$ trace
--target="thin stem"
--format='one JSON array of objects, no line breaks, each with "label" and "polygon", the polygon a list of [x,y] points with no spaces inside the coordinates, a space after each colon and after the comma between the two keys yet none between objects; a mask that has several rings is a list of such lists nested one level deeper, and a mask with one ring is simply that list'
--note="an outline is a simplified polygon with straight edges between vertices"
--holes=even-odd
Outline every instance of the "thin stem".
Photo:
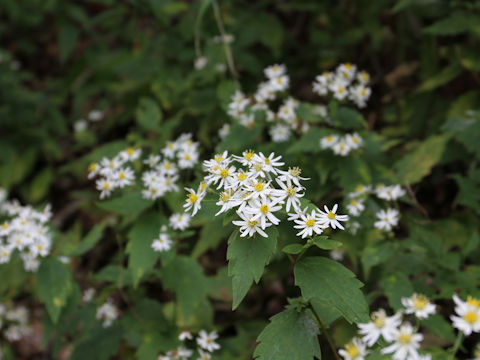
[{"label": "thin stem", "polygon": [[328,333],[320,318],[314,308],[312,304],[310,302],[309,306],[317,321],[322,334],[325,336],[334,355],[336,360],[341,360],[339,355],[336,350],[335,346],[332,339]]},{"label": "thin stem", "polygon": [[452,349],[452,353],[450,359],[451,360],[455,360],[455,356],[463,340],[463,333],[460,331],[459,330],[456,340]]},{"label": "thin stem", "polygon": [[226,32],[221,17],[219,6],[216,0],[212,0],[212,4],[214,11],[215,18],[222,40],[227,60],[227,64],[230,72],[234,79],[238,79],[238,74],[235,67],[232,53],[230,45],[225,41],[227,33]]}]

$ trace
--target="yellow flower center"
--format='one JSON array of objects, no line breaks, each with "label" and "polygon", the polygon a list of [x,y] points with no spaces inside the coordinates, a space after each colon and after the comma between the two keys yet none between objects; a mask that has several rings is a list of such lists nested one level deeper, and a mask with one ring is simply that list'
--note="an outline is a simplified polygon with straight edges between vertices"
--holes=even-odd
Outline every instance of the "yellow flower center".
[{"label": "yellow flower center", "polygon": [[244,154],[244,158],[249,161],[253,158],[254,154],[255,153],[251,150],[249,150]]},{"label": "yellow flower center", "polygon": [[480,300],[472,297],[470,296],[468,296],[467,299],[467,303],[472,306],[479,308],[480,308]]},{"label": "yellow flower center", "polygon": [[338,93],[342,94],[345,90],[344,88],[340,86],[338,89]]},{"label": "yellow flower center", "polygon": [[350,205],[355,206],[359,203],[358,202],[357,200],[352,200],[350,203]]},{"label": "yellow flower center", "polygon": [[43,245],[42,244],[38,244],[40,245],[37,245],[37,248],[40,252],[43,248]]},{"label": "yellow flower center", "polygon": [[264,188],[264,183],[260,182],[255,185],[255,190],[258,192],[262,191]]},{"label": "yellow flower center", "polygon": [[478,318],[478,316],[476,312],[470,311],[472,312],[468,312],[465,316],[464,314],[464,320],[470,324],[473,324],[477,322]]},{"label": "yellow flower center", "polygon": [[132,156],[134,153],[134,149],[132,148],[128,148],[126,151],[128,155]]},{"label": "yellow flower center", "polygon": [[398,339],[398,342],[405,345],[411,343],[411,340],[412,338],[410,334],[406,334],[404,333],[400,335]]},{"label": "yellow flower center", "polygon": [[363,191],[364,187],[363,185],[359,185],[355,188],[355,192],[356,192],[358,193]]},{"label": "yellow flower center", "polygon": [[348,354],[349,355],[351,359],[355,359],[359,354],[360,353],[358,347],[352,343],[348,344],[347,344],[345,349]]},{"label": "yellow flower center", "polygon": [[3,223],[2,225],[2,229],[5,230],[9,228],[9,225],[7,223]]},{"label": "yellow flower center", "polygon": [[270,159],[269,158],[265,158],[264,162],[266,163],[264,164],[268,164],[266,165],[270,164]]},{"label": "yellow flower center", "polygon": [[172,164],[170,162],[166,162],[164,165],[164,168],[167,170],[171,169]]},{"label": "yellow flower center", "polygon": [[8,252],[7,251],[3,251],[2,254],[3,257],[8,257]]},{"label": "yellow flower center", "polygon": [[295,167],[293,168],[289,168],[289,172],[291,176],[296,177],[300,176],[301,172],[301,169],[299,167]]},{"label": "yellow flower center", "polygon": [[282,84],[283,82],[283,78],[282,77],[278,77],[276,80],[278,84]]},{"label": "yellow flower center", "polygon": [[255,227],[257,225],[257,221],[256,220],[250,221],[249,219],[248,224],[248,226],[251,227]]},{"label": "yellow flower center", "polygon": [[108,190],[110,188],[110,184],[107,182],[103,184],[103,188],[104,190]]},{"label": "yellow flower center", "polygon": [[184,157],[185,160],[190,160],[191,158],[192,157],[188,154],[185,154]]},{"label": "yellow flower center", "polygon": [[196,194],[192,193],[191,193],[187,195],[188,197],[189,202],[194,203],[196,202],[197,198],[198,198]]},{"label": "yellow flower center", "polygon": [[123,172],[122,171],[119,175],[120,180],[121,179],[125,179],[126,178],[126,174]]},{"label": "yellow flower center", "polygon": [[353,137],[352,140],[354,143],[358,143],[359,141],[360,140],[356,137]]},{"label": "yellow flower center", "polygon": [[347,63],[344,65],[345,69],[350,70],[352,66],[352,64],[351,63]]},{"label": "yellow flower center", "polygon": [[221,162],[222,160],[222,155],[216,155],[215,158],[214,158],[217,163]]},{"label": "yellow flower center", "polygon": [[336,218],[336,214],[331,211],[329,211],[328,215],[327,215],[329,219],[334,219]]},{"label": "yellow flower center", "polygon": [[361,89],[360,94],[363,96],[367,95],[366,94],[366,90],[365,89]]},{"label": "yellow flower center", "polygon": [[228,169],[224,169],[220,171],[220,175],[222,178],[226,178],[229,174],[229,173]]},{"label": "yellow flower center", "polygon": [[294,188],[290,187],[286,190],[288,196],[290,196],[290,197],[295,195],[296,194],[296,190]]},{"label": "yellow flower center", "polygon": [[311,227],[315,225],[315,219],[309,219],[306,221],[306,225],[309,227]]},{"label": "yellow flower center", "polygon": [[220,200],[223,202],[227,202],[230,198],[231,197],[230,193],[226,192],[222,192],[220,195]]},{"label": "yellow flower center", "polygon": [[264,214],[268,213],[269,212],[269,208],[268,205],[264,205],[266,204],[262,205],[260,208],[260,211]]},{"label": "yellow flower center", "polygon": [[247,174],[243,173],[239,173],[237,176],[238,179],[241,180],[245,180],[247,178]]},{"label": "yellow flower center", "polygon": [[97,164],[95,163],[91,163],[89,166],[89,170],[87,171],[91,172],[95,171],[97,168]]},{"label": "yellow flower center", "polygon": [[254,165],[254,169],[257,171],[261,171],[263,167],[264,166],[260,163],[258,163]]},{"label": "yellow flower center", "polygon": [[385,317],[380,315],[372,314],[372,320],[375,326],[380,329],[384,327],[386,322],[385,321]]},{"label": "yellow flower center", "polygon": [[341,151],[345,149],[345,145],[344,144],[340,144],[339,147],[339,148]]},{"label": "yellow flower center", "polygon": [[333,137],[334,136],[331,135],[327,136],[327,140],[328,142],[332,142],[333,141]]},{"label": "yellow flower center", "polygon": [[429,304],[429,300],[424,296],[423,295],[419,295],[414,298],[413,303],[414,308],[418,310],[423,310]]}]

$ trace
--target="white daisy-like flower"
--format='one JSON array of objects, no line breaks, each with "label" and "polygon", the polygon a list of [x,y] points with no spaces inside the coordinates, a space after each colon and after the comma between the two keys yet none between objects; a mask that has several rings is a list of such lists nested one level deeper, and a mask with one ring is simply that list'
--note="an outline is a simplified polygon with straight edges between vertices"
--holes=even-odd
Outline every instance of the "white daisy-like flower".
[{"label": "white daisy-like flower", "polygon": [[300,192],[304,190],[304,187],[294,185],[288,177],[286,183],[282,181],[277,178],[276,180],[281,189],[276,190],[276,194],[281,201],[286,201],[285,208],[288,213],[292,207],[296,210],[300,209],[300,200],[305,194]]},{"label": "white daisy-like flower", "polygon": [[194,216],[198,211],[201,207],[201,202],[207,192],[200,190],[197,192],[194,190],[190,188],[186,188],[184,189],[188,191],[186,202],[183,207],[185,208],[185,211],[190,211],[192,208],[192,216]]},{"label": "white daisy-like flower", "polygon": [[271,79],[284,75],[286,72],[286,66],[283,64],[275,64],[271,66],[270,66],[265,69],[264,70],[265,76],[270,79]]},{"label": "white daisy-like flower", "polygon": [[363,201],[363,200],[356,199],[354,198],[353,200],[352,198],[347,206],[347,208],[348,212],[353,216],[358,216],[362,213],[365,208]]},{"label": "white daisy-like flower", "polygon": [[198,356],[197,360],[211,360],[211,354],[208,352],[206,352],[200,349],[198,349],[199,357]]},{"label": "white daisy-like flower", "polygon": [[175,230],[182,230],[182,231],[188,228],[191,218],[189,214],[187,213],[182,213],[184,214],[178,213],[174,213],[176,214],[171,215],[169,219],[170,226]]},{"label": "white daisy-like flower", "polygon": [[331,210],[330,211],[326,205],[324,205],[324,208],[325,212],[319,210],[319,212],[317,216],[318,221],[326,227],[330,226],[334,229],[338,228],[344,230],[344,229],[343,225],[341,225],[340,221],[348,221],[349,218],[348,215],[340,215],[336,214],[338,208],[338,204],[335,204]]},{"label": "white daisy-like flower", "polygon": [[279,200],[265,199],[254,199],[242,210],[247,214],[253,215],[252,216],[249,221],[259,221],[261,227],[264,231],[269,220],[273,225],[279,225],[280,221],[273,213],[282,209],[282,205],[279,205]]},{"label": "white daisy-like flower", "polygon": [[299,214],[299,218],[293,221],[297,224],[293,227],[300,230],[302,230],[295,235],[300,236],[303,238],[310,237],[314,234],[313,233],[317,234],[321,234],[326,226],[319,221],[317,212],[313,209],[310,214],[306,213],[307,214]]},{"label": "white daisy-like flower", "polygon": [[417,318],[421,319],[425,319],[436,312],[436,306],[430,302],[430,300],[424,295],[415,293],[409,297],[405,297],[401,299],[402,305],[406,308],[405,311],[406,314],[414,314]]},{"label": "white daisy-like flower", "polygon": [[218,337],[217,331],[213,331],[209,333],[208,334],[205,330],[201,330],[196,340],[198,345],[203,349],[204,349],[210,352],[220,349],[220,345],[215,342],[215,341]]},{"label": "white daisy-like flower", "polygon": [[453,295],[453,299],[456,305],[455,310],[457,316],[452,315],[450,318],[453,326],[461,331],[467,336],[474,332],[480,332],[480,308],[476,305],[478,305],[478,300],[474,301],[475,299],[471,298],[465,302],[460,299],[457,295]]},{"label": "white daisy-like flower", "polygon": [[366,355],[368,354],[368,351],[366,350],[366,346],[361,339],[357,338],[353,338],[348,344],[346,344],[344,349],[339,349],[339,353],[344,359],[345,360],[364,360]]},{"label": "white daisy-like flower", "polygon": [[399,218],[399,213],[396,209],[390,208],[386,209],[388,210],[380,210],[376,215],[376,216],[379,220],[374,223],[375,227],[381,230],[390,231],[395,226],[397,226]]},{"label": "white daisy-like flower", "polygon": [[173,243],[168,234],[164,233],[160,233],[158,238],[153,241],[151,245],[154,251],[159,252],[167,251],[171,249]]},{"label": "white daisy-like flower", "polygon": [[322,149],[333,148],[334,145],[339,141],[339,137],[336,135],[329,135],[320,139],[320,146]]},{"label": "white daisy-like flower", "polygon": [[[250,237],[257,233],[266,238],[269,236],[265,233],[260,225],[259,221],[252,219],[254,214],[248,214],[242,211],[237,211],[237,214],[240,216],[241,220],[236,220],[232,221],[233,224],[240,227],[239,232],[240,230],[240,236],[243,237],[249,236]],[[264,228],[268,227],[272,225],[271,223],[265,222]]]},{"label": "white daisy-like flower", "polygon": [[92,301],[94,296],[95,296],[95,292],[96,292],[94,288],[88,288],[83,292],[82,301],[86,303]]},{"label": "white daisy-like flower", "polygon": [[382,336],[388,343],[394,340],[398,326],[400,325],[402,313],[397,313],[389,318],[384,309],[380,309],[371,314],[371,321],[368,323],[364,323],[358,324],[360,334],[363,335],[363,341],[370,347],[374,345],[378,340]]},{"label": "white daisy-like flower", "polygon": [[335,155],[346,156],[348,155],[351,150],[351,148],[344,138],[340,139],[332,146],[332,149]]},{"label": "white daisy-like flower", "polygon": [[193,337],[190,331],[186,330],[182,330],[178,337],[180,341],[191,340],[193,339]]},{"label": "white daisy-like flower", "polygon": [[414,333],[412,325],[408,323],[403,323],[400,327],[395,333],[393,342],[390,346],[386,347],[381,350],[382,354],[393,354],[391,359],[395,360],[418,359],[419,355],[418,350],[420,347],[420,343],[423,339],[423,334]]}]

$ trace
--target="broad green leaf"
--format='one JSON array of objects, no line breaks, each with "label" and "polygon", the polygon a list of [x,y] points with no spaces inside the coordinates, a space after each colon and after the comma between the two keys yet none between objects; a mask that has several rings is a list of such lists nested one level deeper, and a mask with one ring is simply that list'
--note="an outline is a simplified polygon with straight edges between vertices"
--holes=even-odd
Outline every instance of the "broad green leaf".
[{"label": "broad green leaf", "polygon": [[257,340],[259,343],[256,348],[254,354],[254,358],[260,360],[307,360],[317,358],[321,358],[321,353],[318,340],[319,329],[309,312],[305,310],[299,312],[292,308],[288,308],[282,312],[272,317],[269,324],[265,328],[259,336]]},{"label": "broad green leaf", "polygon": [[129,240],[126,251],[129,255],[128,267],[132,275],[134,288],[137,287],[141,279],[148,271],[152,269],[158,258],[158,253],[154,251],[151,247],[152,242],[158,237],[161,225],[161,218],[158,213],[150,212],[139,218],[131,230],[128,235]]},{"label": "broad green leaf", "polygon": [[99,271],[92,277],[98,282],[105,281],[113,283],[117,287],[121,288],[125,286],[131,286],[133,282],[133,277],[131,273],[128,269],[121,267],[117,265],[107,265]]},{"label": "broad green leaf", "polygon": [[452,175],[452,176],[456,181],[459,187],[459,192],[457,196],[457,200],[459,204],[466,206],[474,210],[478,213],[480,213],[480,169],[475,169],[470,171],[467,177],[464,177],[458,174]]},{"label": "broad green leaf", "polygon": [[365,248],[362,254],[362,262],[367,275],[372,267],[385,262],[392,256],[395,250],[394,244],[390,243],[385,243],[383,244],[374,244]]},{"label": "broad green leaf", "polygon": [[256,126],[252,129],[246,127],[237,123],[231,126],[228,134],[217,147],[216,151],[222,151],[227,150],[234,153],[236,152],[240,153],[245,150],[254,147],[256,138],[261,132],[261,126]]},{"label": "broad green leaf", "polygon": [[74,49],[77,42],[79,36],[79,32],[78,28],[71,23],[65,23],[60,26],[58,36],[58,42],[60,61],[62,63],[66,61]]},{"label": "broad green leaf", "polygon": [[147,130],[158,130],[159,126],[162,116],[160,109],[156,101],[152,99],[147,97],[142,97],[139,102],[136,111],[136,119],[138,123],[142,127]]},{"label": "broad green leaf", "polygon": [[298,254],[304,249],[304,245],[300,244],[291,244],[286,246],[281,250],[285,253],[290,254]]},{"label": "broad green leaf", "polygon": [[118,197],[108,200],[96,202],[97,206],[104,210],[114,212],[122,215],[126,215],[138,213],[146,209],[152,205],[154,201],[143,199],[141,192],[135,192],[131,193],[128,193]]},{"label": "broad green leaf", "polygon": [[95,246],[97,242],[101,239],[106,225],[104,221],[100,223],[95,225],[84,238],[71,253],[72,256],[78,256],[84,254]]},{"label": "broad green leaf", "polygon": [[308,257],[300,260],[295,266],[294,272],[295,276],[295,284],[300,287],[303,297],[308,300],[313,299],[317,299],[336,308],[349,322],[367,322],[369,318],[368,315],[368,305],[362,292],[359,288],[363,286],[353,273],[337,262],[323,257]]},{"label": "broad green leaf", "polygon": [[450,323],[446,320],[439,314],[433,314],[426,319],[422,320],[422,325],[424,325],[433,333],[442,337],[443,338],[452,342],[454,342],[456,337],[453,329]]},{"label": "broad green leaf", "polygon": [[50,189],[51,189],[51,185],[54,178],[54,174],[51,168],[46,167],[42,170],[35,176],[31,182],[29,195],[29,199],[32,203],[36,203],[45,197]]},{"label": "broad green leaf", "polygon": [[312,128],[297,141],[287,149],[287,154],[302,153],[306,151],[315,153],[321,151],[320,144],[320,139],[325,136],[332,134],[332,131],[325,129],[316,128]]},{"label": "broad green leaf", "polygon": [[337,319],[343,315],[333,306],[320,300],[313,298],[310,302],[314,309],[316,313],[319,317],[324,326],[327,326]]},{"label": "broad green leaf", "polygon": [[45,305],[53,323],[57,322],[62,309],[67,304],[67,299],[72,290],[72,280],[71,275],[66,265],[54,258],[47,258],[43,260],[37,273],[36,286],[39,298]]},{"label": "broad green leaf", "polygon": [[183,256],[179,256],[162,268],[163,282],[166,288],[175,292],[178,304],[182,314],[187,320],[193,315],[196,310],[206,299],[209,288],[208,278],[206,278],[200,265],[194,259]]},{"label": "broad green leaf", "polygon": [[74,350],[70,358],[72,360],[83,360],[87,359],[92,360],[107,360],[112,358],[117,352],[122,340],[122,328],[115,324],[107,328],[100,327],[86,333],[87,337],[79,342],[80,343],[74,345]]},{"label": "broad green leaf", "polygon": [[257,234],[253,237],[248,237],[242,238],[237,230],[233,232],[228,241],[227,260],[229,261],[228,268],[228,274],[232,277],[233,297],[232,309],[236,309],[245,296],[254,281],[258,283],[263,273],[265,267],[269,262],[276,249],[278,233],[277,228],[273,226],[265,230],[269,238],[264,238]]},{"label": "broad green leaf", "polygon": [[461,12],[456,12],[447,17],[442,19],[438,21],[424,29],[425,33],[436,35],[456,35],[468,31],[475,25],[479,23],[480,19],[478,15]]},{"label": "broad green leaf", "polygon": [[351,130],[358,130],[367,129],[367,124],[362,115],[357,111],[349,108],[341,107],[331,114],[331,118],[332,124],[341,128]]},{"label": "broad green leaf", "polygon": [[403,273],[397,272],[397,273],[389,275],[382,279],[380,283],[384,290],[387,297],[389,301],[390,306],[396,311],[397,311],[404,307],[401,303],[401,298],[411,296],[414,290],[407,276]]},{"label": "broad green leaf", "polygon": [[205,224],[204,225],[200,233],[200,237],[196,243],[191,255],[192,257],[197,258],[206,251],[210,249],[214,249],[228,236],[230,227],[226,227],[222,226],[222,219],[219,217],[213,217],[213,219]]},{"label": "broad green leaf", "polygon": [[327,236],[317,236],[313,238],[312,243],[319,248],[325,250],[332,250],[342,246],[342,243],[328,238]]},{"label": "broad green leaf", "polygon": [[413,151],[402,158],[395,164],[398,174],[398,181],[403,184],[408,183],[416,183],[429,174],[433,166],[439,162],[441,158],[447,143],[450,138],[446,133],[442,135],[431,136],[422,143]]},{"label": "broad green leaf", "polygon": [[478,146],[480,139],[480,112],[469,112],[470,116],[465,115],[461,117],[456,116],[451,118],[443,125],[442,129],[448,131],[452,131],[456,134],[454,136],[456,140],[463,144],[470,152],[474,153],[477,158],[480,158],[480,146]]}]

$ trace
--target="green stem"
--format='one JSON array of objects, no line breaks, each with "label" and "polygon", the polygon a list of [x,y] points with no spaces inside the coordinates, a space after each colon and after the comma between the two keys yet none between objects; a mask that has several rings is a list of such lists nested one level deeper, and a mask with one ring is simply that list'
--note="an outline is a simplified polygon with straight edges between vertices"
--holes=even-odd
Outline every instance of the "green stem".
[{"label": "green stem", "polygon": [[455,356],[463,340],[463,333],[460,331],[459,330],[456,340],[452,349],[452,353],[450,359],[451,360],[455,360]]},{"label": "green stem", "polygon": [[232,52],[230,46],[225,40],[227,34],[225,30],[224,25],[222,21],[219,6],[216,0],[212,0],[212,4],[214,11],[215,19],[217,23],[218,28],[221,35],[222,41],[226,55],[228,68],[234,79],[238,79],[238,74],[235,67]]},{"label": "green stem", "polygon": [[309,306],[317,321],[318,322],[321,333],[325,336],[330,347],[334,355],[336,360],[342,360],[337,352],[334,344],[333,341],[319,317],[312,304],[310,302]]}]

